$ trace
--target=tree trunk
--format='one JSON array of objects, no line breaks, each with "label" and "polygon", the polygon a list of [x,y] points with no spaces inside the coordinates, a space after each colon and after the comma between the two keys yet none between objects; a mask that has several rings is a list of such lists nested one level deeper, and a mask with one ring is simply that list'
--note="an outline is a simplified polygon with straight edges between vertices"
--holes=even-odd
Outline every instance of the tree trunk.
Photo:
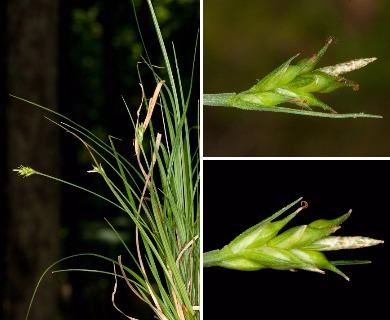
[{"label": "tree trunk", "polygon": [[[7,169],[9,174],[7,187],[8,197],[8,221],[5,254],[5,299],[3,303],[3,319],[21,320],[25,319],[28,306],[38,280],[46,268],[58,259],[59,245],[59,184],[36,176],[23,179],[11,170],[22,164],[54,176],[59,176],[59,135],[58,128],[45,118],[42,110],[10,97],[6,109],[7,133]],[[7,87],[9,93],[51,108],[57,109],[57,50],[58,0],[9,0],[7,7]],[[55,276],[48,274],[43,280],[35,297],[30,314],[29,320],[54,320],[57,316],[58,285]]]}]

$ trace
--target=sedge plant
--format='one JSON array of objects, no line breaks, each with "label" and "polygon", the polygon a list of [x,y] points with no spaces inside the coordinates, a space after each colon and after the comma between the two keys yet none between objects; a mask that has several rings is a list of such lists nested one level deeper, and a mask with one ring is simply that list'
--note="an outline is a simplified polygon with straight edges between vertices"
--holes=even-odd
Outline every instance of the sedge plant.
[{"label": "sedge plant", "polygon": [[[27,166],[21,166],[13,171],[24,177],[36,175],[56,180],[87,192],[107,201],[133,221],[135,225],[136,252],[132,252],[113,224],[106,218],[107,223],[123,245],[123,256],[111,257],[104,256],[96,252],[79,253],[61,259],[50,265],[42,275],[33,294],[26,318],[27,319],[40,282],[47,272],[60,262],[80,256],[105,260],[112,271],[94,270],[79,268],[57,270],[54,272],[75,271],[109,273],[113,278],[112,304],[118,311],[124,313],[114,304],[118,281],[124,281],[135,295],[152,309],[157,319],[199,319],[200,289],[200,255],[199,232],[200,228],[199,209],[199,124],[190,128],[187,111],[197,108],[195,114],[199,112],[198,106],[190,104],[190,99],[193,80],[193,72],[188,87],[183,87],[180,76],[179,66],[173,49],[174,56],[169,58],[151,0],[147,0],[158,39],[168,80],[162,80],[147,57],[144,61],[153,74],[156,84],[153,96],[148,100],[143,90],[142,79],[140,79],[143,98],[135,120],[125,102],[134,133],[134,161],[123,156],[116,148],[116,141],[111,137],[104,141],[84,127],[76,123],[69,118],[50,109],[19,97],[14,97],[59,116],[63,121],[54,123],[73,135],[82,143],[89,154],[92,164],[90,174],[99,174],[106,183],[111,196],[100,194],[68,181],[51,176]],[[130,269],[123,261],[132,258],[137,268]],[[163,132],[155,132],[153,124],[157,122],[162,123]],[[153,115],[154,108],[161,108],[161,119],[156,119]],[[193,70],[195,69],[197,38],[194,47]],[[145,139],[146,131],[150,131],[151,140]],[[193,134],[198,145],[189,142]],[[127,314],[128,319],[135,319]]]},{"label": "sedge plant", "polygon": [[355,91],[359,90],[359,86],[356,82],[346,79],[341,75],[366,66],[377,59],[374,57],[357,59],[334,65],[320,68],[316,68],[318,63],[327,50],[330,45],[335,40],[331,37],[328,37],[324,46],[316,53],[311,57],[302,59],[295,64],[292,64],[293,60],[298,57],[299,53],[292,57],[260,80],[253,86],[247,90],[239,93],[230,93],[208,94],[203,94],[203,105],[212,106],[220,106],[237,108],[247,110],[278,112],[311,116],[333,118],[382,118],[382,116],[362,113],[339,113],[315,96],[314,93],[329,93],[339,88],[346,87],[351,87]]},{"label": "sedge plant", "polygon": [[327,270],[334,272],[349,281],[348,276],[338,269],[337,265],[350,265],[371,263],[366,260],[345,260],[329,261],[322,251],[363,248],[380,244],[384,241],[360,236],[333,236],[343,222],[348,219],[351,214],[352,210],[334,219],[329,220],[323,219],[317,220],[305,225],[296,226],[279,233],[299,212],[308,207],[307,201],[302,201],[300,207],[282,220],[273,221],[303,199],[299,198],[271,216],[248,229],[239,235],[229,243],[219,250],[212,250],[203,254],[203,267],[220,267],[244,271],[255,271],[269,268],[277,270],[289,270],[293,271],[299,269],[323,274]]}]

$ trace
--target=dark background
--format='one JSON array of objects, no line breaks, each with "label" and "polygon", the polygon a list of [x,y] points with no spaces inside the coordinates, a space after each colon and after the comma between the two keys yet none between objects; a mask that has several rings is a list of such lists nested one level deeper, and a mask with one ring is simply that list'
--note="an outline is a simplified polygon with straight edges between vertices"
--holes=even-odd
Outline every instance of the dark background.
[{"label": "dark background", "polygon": [[[287,318],[310,318],[319,316],[341,318],[361,317],[367,315],[372,319],[382,318],[387,309],[387,299],[389,276],[387,264],[388,252],[388,234],[387,229],[389,161],[385,160],[300,160],[207,160],[203,162],[203,244],[204,252],[221,248],[246,229],[261,221],[295,200],[301,197],[308,202],[309,207],[298,214],[286,227],[307,224],[317,219],[333,219],[352,209],[352,214],[334,235],[345,236],[364,236],[384,240],[385,244],[361,249],[324,252],[329,260],[355,259],[359,260],[372,260],[370,265],[338,266],[350,279],[349,283],[339,275],[326,270],[324,275],[300,270],[296,272],[269,270],[246,272],[213,267],[203,269],[203,307],[205,319],[256,319],[267,317],[278,319]],[[292,212],[300,206],[298,204],[280,217]]]},{"label": "dark background", "polygon": [[301,54],[294,62],[305,57],[310,57],[324,45],[327,36],[334,36],[339,41],[331,45],[319,63],[319,68],[359,58],[377,57],[376,61],[361,69],[345,74],[345,77],[360,84],[360,91],[354,91],[350,88],[342,88],[328,94],[316,95],[339,113],[351,113],[360,112],[383,115],[384,119],[339,119],[317,118],[278,113],[249,111],[219,107],[204,106],[204,156],[390,156],[390,112],[388,95],[390,60],[388,53],[390,49],[389,35],[390,29],[390,2],[385,0],[340,0],[318,1],[305,0],[287,1],[280,0],[272,1],[229,0],[225,1],[209,0],[204,2],[204,50],[203,65],[204,93],[238,92],[249,89],[260,79],[297,53]]}]

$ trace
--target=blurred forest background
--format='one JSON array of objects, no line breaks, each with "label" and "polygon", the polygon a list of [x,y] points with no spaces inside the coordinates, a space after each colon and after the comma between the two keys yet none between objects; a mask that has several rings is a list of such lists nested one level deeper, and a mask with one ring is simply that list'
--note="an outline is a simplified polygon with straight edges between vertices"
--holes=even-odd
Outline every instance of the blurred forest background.
[{"label": "blurred forest background", "polygon": [[[0,252],[1,290],[0,319],[24,319],[35,286],[43,271],[58,258],[82,252],[94,252],[116,259],[122,249],[103,219],[105,217],[122,231],[130,246],[134,241],[132,223],[113,207],[82,191],[36,176],[25,179],[20,178],[11,170],[22,164],[104,194],[110,195],[100,177],[86,173],[91,169],[91,159],[79,141],[72,136],[62,131],[44,117],[56,118],[51,114],[8,96],[12,94],[58,111],[106,140],[108,134],[121,139],[120,145],[130,160],[136,158],[132,142],[134,135],[132,124],[124,105],[123,96],[134,118],[141,101],[140,76],[147,97],[151,97],[155,88],[155,82],[145,64],[138,64],[146,54],[138,30],[135,18],[136,13],[151,64],[163,66],[162,56],[146,0],[134,0],[135,11],[130,0],[111,1],[105,0],[68,1],[42,0],[7,0],[0,3],[1,45],[0,57],[1,101],[0,117],[1,121],[1,176]],[[71,272],[45,276],[38,291],[30,316],[31,320],[74,319],[120,319],[124,318],[112,307],[111,296],[114,284],[112,278],[90,273]],[[173,56],[172,43],[174,43],[183,85],[188,90],[199,28],[199,0],[154,0],[153,4],[171,61]],[[126,314],[143,319],[152,319],[152,312],[125,287],[119,287],[115,302]],[[100,264],[100,260],[80,259],[65,262],[56,268],[92,268],[113,272],[111,263]],[[199,52],[198,48],[192,98],[193,111],[189,122],[197,123],[197,102],[199,98]],[[163,69],[156,69],[163,79],[168,80]]]},{"label": "blurred forest background", "polygon": [[204,156],[362,156],[390,156],[390,112],[388,96],[390,61],[390,2],[385,0],[340,0],[318,1],[303,0],[287,1],[278,0],[270,1],[229,0],[223,1],[209,0],[204,2],[203,17],[204,26],[203,89],[204,93],[239,92],[250,88],[259,79],[299,52],[299,58],[309,57],[323,46],[327,36],[333,36],[338,40],[336,44],[332,44],[318,66],[332,65],[357,58],[378,57],[376,61],[364,68],[348,73],[345,77],[360,84],[360,90],[355,92],[348,87],[318,97],[340,113],[351,113],[360,112],[383,115],[383,119],[339,119],[313,118],[287,114],[250,111],[204,106]]}]

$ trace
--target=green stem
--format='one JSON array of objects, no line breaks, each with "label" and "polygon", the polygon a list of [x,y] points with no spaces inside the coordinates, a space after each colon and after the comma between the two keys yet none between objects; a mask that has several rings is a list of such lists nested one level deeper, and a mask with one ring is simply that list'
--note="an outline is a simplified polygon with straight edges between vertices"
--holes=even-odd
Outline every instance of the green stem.
[{"label": "green stem", "polygon": [[222,93],[218,94],[203,94],[203,105],[212,106],[216,106],[233,107],[246,110],[266,111],[273,112],[278,112],[294,114],[328,118],[383,118],[382,116],[362,113],[353,113],[347,114],[331,113],[327,113],[319,111],[315,111],[295,109],[277,106],[266,106],[260,105],[256,107],[250,105],[240,104],[235,98],[237,94],[235,93]]},{"label": "green stem", "polygon": [[214,106],[221,106],[232,107],[233,105],[233,98],[238,94],[234,93],[223,93],[219,94],[203,94],[203,105]]},{"label": "green stem", "polygon": [[227,254],[222,249],[220,250],[214,250],[207,252],[203,253],[203,267],[207,267],[218,266],[220,262],[228,259],[229,258],[229,254]]}]

